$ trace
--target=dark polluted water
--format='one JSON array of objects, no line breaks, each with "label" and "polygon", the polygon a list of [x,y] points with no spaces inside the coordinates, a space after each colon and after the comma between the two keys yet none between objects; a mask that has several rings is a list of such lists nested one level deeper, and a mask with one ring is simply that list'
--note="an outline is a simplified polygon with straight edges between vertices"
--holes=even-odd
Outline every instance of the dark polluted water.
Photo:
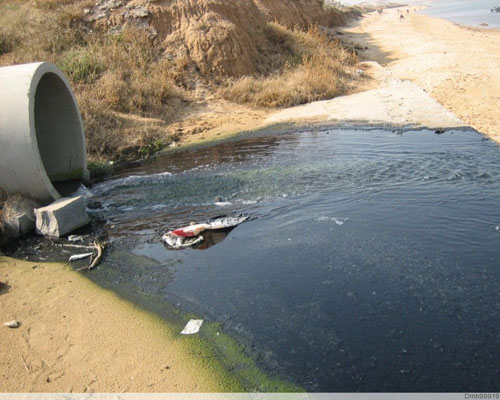
[{"label": "dark polluted water", "polygon": [[[110,261],[100,269],[119,270],[119,274],[101,276],[136,288],[140,293],[151,293],[209,321],[218,321],[239,341],[248,345],[259,366],[310,391],[333,392],[434,392],[497,391],[500,380],[500,234],[495,227],[500,224],[500,148],[473,131],[449,131],[439,136],[429,131],[408,131],[401,135],[382,129],[326,129],[271,136],[249,137],[212,147],[184,152],[157,159],[127,174],[94,186],[95,199],[105,207],[97,213],[106,219],[112,245],[110,251],[129,255],[114,264]],[[221,215],[242,214],[255,218],[236,227],[224,240],[201,249],[169,250],[160,240],[162,232]],[[132,260],[142,255],[153,261],[147,269],[138,269]]]}]

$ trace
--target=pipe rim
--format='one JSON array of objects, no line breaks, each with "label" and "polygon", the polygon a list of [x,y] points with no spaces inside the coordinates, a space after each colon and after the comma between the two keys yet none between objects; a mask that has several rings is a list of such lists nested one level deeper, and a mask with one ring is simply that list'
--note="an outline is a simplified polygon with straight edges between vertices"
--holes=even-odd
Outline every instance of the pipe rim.
[{"label": "pipe rim", "polygon": [[85,137],[83,123],[76,98],[67,79],[64,74],[55,64],[46,62],[33,63],[34,68],[35,67],[28,92],[29,104],[29,122],[30,134],[33,151],[35,155],[36,161],[43,173],[41,177],[44,185],[54,200],[61,198],[61,194],[55,188],[50,178],[41,155],[36,126],[36,114],[35,103],[37,94],[37,90],[42,79],[48,74],[53,74],[62,82],[73,103],[74,111],[77,118],[77,122],[79,134],[75,135],[79,138],[79,143],[75,144],[79,149],[82,155],[82,180],[84,182],[87,168]]}]

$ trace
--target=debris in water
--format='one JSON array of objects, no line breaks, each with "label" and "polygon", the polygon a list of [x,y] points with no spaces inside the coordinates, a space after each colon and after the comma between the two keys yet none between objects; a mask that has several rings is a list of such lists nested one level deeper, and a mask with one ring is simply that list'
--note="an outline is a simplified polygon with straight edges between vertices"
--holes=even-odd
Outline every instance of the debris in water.
[{"label": "debris in water", "polygon": [[249,217],[245,216],[243,217],[231,217],[219,218],[211,222],[198,224],[194,224],[168,232],[162,236],[162,240],[166,242],[170,246],[175,249],[178,249],[192,246],[204,240],[203,236],[201,236],[201,233],[206,230],[216,230],[234,227],[249,219]]},{"label": "debris in water", "polygon": [[103,244],[96,242],[91,243],[96,251],[95,257],[93,257],[94,255],[92,252],[92,257],[88,266],[77,269],[80,270],[91,270],[97,266],[99,264],[102,257],[105,246],[105,244]]},{"label": "debris in water", "polygon": [[181,332],[181,334],[185,334],[185,335],[198,333],[204,321],[205,320],[197,320],[191,319],[186,325],[184,329]]},{"label": "debris in water", "polygon": [[92,256],[95,254],[92,252],[88,253],[86,253],[73,255],[69,258],[69,262],[71,262],[87,258]]},{"label": "debris in water", "polygon": [[223,201],[222,201],[215,202],[215,205],[220,207],[229,206],[227,205],[232,205],[232,203],[231,202]]},{"label": "debris in water", "polygon": [[15,320],[7,322],[6,321],[3,325],[10,328],[17,328],[22,324],[19,321]]},{"label": "debris in water", "polygon": [[85,237],[84,236],[76,235],[69,235],[67,239],[68,239],[69,242],[83,242]]}]

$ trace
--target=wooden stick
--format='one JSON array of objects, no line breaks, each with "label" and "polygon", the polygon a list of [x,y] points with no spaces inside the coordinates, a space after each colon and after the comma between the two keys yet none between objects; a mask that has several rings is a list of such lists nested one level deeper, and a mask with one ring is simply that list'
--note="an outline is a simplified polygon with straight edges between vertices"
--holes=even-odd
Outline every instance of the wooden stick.
[{"label": "wooden stick", "polygon": [[102,258],[104,246],[96,242],[93,242],[93,247],[97,252],[96,256],[92,259],[87,267],[83,267],[77,270],[91,270],[97,266]]},{"label": "wooden stick", "polygon": [[90,249],[95,249],[96,247],[94,245],[90,246],[83,245],[67,244],[57,244],[58,246],[67,247],[75,248]]}]

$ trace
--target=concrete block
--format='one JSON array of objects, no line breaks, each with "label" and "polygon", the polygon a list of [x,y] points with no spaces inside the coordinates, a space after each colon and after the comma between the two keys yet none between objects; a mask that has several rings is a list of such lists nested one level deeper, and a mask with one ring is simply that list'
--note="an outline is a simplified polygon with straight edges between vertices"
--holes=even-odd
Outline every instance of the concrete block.
[{"label": "concrete block", "polygon": [[70,198],[63,198],[45,207],[35,209],[36,223],[36,229],[37,233],[45,236],[60,237],[77,229],[88,224],[90,220],[85,208],[85,199],[81,196]]}]

